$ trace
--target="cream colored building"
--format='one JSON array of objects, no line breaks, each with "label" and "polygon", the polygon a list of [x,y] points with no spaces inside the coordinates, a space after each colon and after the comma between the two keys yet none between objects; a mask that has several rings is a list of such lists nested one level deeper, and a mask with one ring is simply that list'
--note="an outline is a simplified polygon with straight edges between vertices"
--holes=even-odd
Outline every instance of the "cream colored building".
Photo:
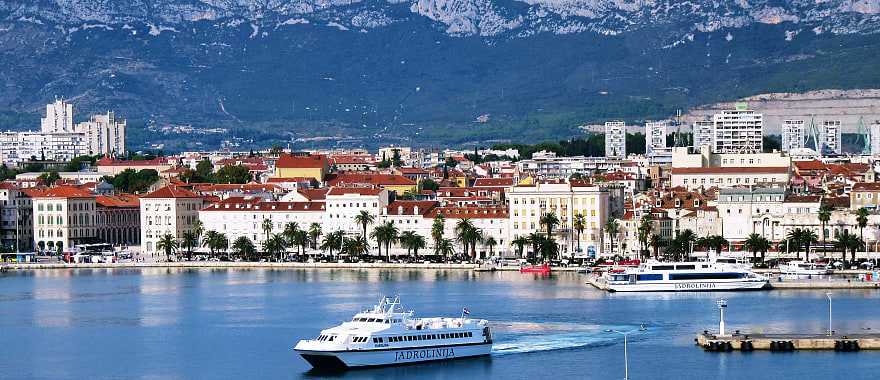
[{"label": "cream colored building", "polygon": [[202,197],[190,191],[172,186],[165,186],[140,198],[141,232],[141,252],[145,254],[159,253],[155,243],[168,233],[179,240],[185,232],[192,230],[199,215],[199,211],[204,203]]},{"label": "cream colored building", "polygon": [[580,239],[582,252],[599,252],[602,239],[602,229],[609,215],[609,192],[598,186],[576,181],[566,182],[559,181],[537,182],[532,185],[516,185],[507,193],[509,210],[509,241],[537,232],[546,231],[539,221],[544,213],[554,212],[561,223],[553,231],[560,245],[560,252],[564,256],[574,256],[577,245],[577,233],[572,227],[574,215],[579,214],[584,216],[586,225]]},{"label": "cream colored building", "polygon": [[225,234],[231,246],[238,237],[246,237],[252,241],[257,249],[261,250],[267,236],[263,226],[264,220],[270,220],[272,224],[271,234],[281,234],[288,223],[296,223],[299,229],[308,231],[312,223],[321,224],[325,211],[325,202],[287,202],[267,201],[257,197],[231,197],[206,207],[199,212],[199,218],[202,222],[206,231],[212,230]]},{"label": "cream colored building", "polygon": [[77,124],[75,128],[76,132],[84,134],[87,144],[89,153],[93,155],[98,154],[108,155],[117,154],[121,155],[126,152],[125,139],[126,123],[126,119],[116,119],[114,112],[108,112],[107,114],[97,115],[93,115],[89,121]]},{"label": "cream colored building", "polygon": [[59,186],[36,193],[32,198],[33,212],[34,242],[36,250],[54,252],[69,251],[72,246],[89,242],[96,238],[96,204],[94,195],[84,190],[75,187],[65,186]]}]

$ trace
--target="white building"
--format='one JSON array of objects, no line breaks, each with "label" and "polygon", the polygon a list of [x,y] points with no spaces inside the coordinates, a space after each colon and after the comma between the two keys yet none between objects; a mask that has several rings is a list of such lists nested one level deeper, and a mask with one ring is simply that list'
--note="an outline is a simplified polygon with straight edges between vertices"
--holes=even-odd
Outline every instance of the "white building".
[{"label": "white building", "polygon": [[33,244],[33,235],[32,200],[30,196],[33,192],[24,190],[14,184],[7,182],[1,182],[0,187],[0,219],[0,244],[13,249],[17,252],[32,250]]},{"label": "white building", "polygon": [[737,104],[736,110],[726,110],[719,114],[713,115],[713,151],[719,153],[759,153],[763,151],[763,115],[748,109],[745,104]]},{"label": "white building", "polygon": [[106,114],[98,115],[93,115],[90,120],[76,125],[76,132],[84,134],[86,138],[89,153],[93,155],[96,154],[111,155],[116,154],[123,155],[126,151],[125,140],[126,120],[122,119],[116,119],[113,111]]},{"label": "white building", "polygon": [[798,120],[790,119],[783,121],[781,133],[782,133],[782,139],[781,150],[784,152],[788,152],[793,150],[805,148],[806,134],[805,124],[804,120]]},{"label": "white building", "polygon": [[713,145],[713,131],[714,123],[709,120],[702,120],[700,121],[695,121],[692,126],[693,148],[698,149],[703,146],[712,147]]},{"label": "white building", "polygon": [[6,131],[8,132],[0,132],[0,162],[16,166],[33,158],[38,159],[67,161],[75,157],[88,154],[88,148],[85,135],[77,133],[48,133],[28,131],[24,132]]},{"label": "white building", "polygon": [[141,252],[145,254],[161,253],[156,244],[164,235],[169,234],[179,240],[185,232],[192,231],[203,204],[203,198],[190,191],[172,186],[165,186],[140,198],[141,234]]},{"label": "white building", "polygon": [[307,231],[312,223],[322,224],[325,211],[325,202],[292,202],[266,201],[258,197],[231,197],[222,201],[203,208],[198,214],[206,231],[210,230],[225,234],[231,246],[238,237],[246,237],[252,241],[259,251],[267,236],[263,226],[264,220],[270,220],[272,224],[271,234],[281,234],[288,223],[296,223],[299,229]]},{"label": "white building", "polygon": [[870,142],[870,153],[873,155],[880,155],[880,121],[876,121],[869,126]]},{"label": "white building", "polygon": [[626,158],[626,127],[624,121],[610,121],[605,123],[604,129],[605,135],[605,157],[614,158]]},{"label": "white building", "polygon": [[756,233],[772,241],[777,241],[784,238],[785,230],[780,221],[784,211],[785,189],[779,188],[728,188],[719,190],[717,206],[723,236],[728,240],[733,242],[746,240],[751,233]]},{"label": "white building", "polygon": [[598,186],[578,181],[539,181],[532,185],[519,185],[512,187],[507,194],[509,211],[510,225],[509,241],[537,232],[545,231],[545,226],[541,225],[540,218],[546,213],[553,212],[561,223],[555,227],[554,234],[559,237],[560,253],[566,256],[574,256],[578,244],[577,233],[573,228],[574,217],[579,214],[584,216],[585,227],[580,237],[580,244],[582,253],[594,252],[598,254],[601,246],[602,228],[609,215],[609,191]]},{"label": "white building", "polygon": [[[342,231],[348,235],[359,235],[363,233],[363,226],[355,222],[355,218],[364,210],[375,218],[377,223],[384,208],[389,204],[389,192],[385,189],[365,187],[346,188],[342,187],[334,187],[327,193],[325,201],[326,205],[326,210],[323,221],[323,231],[327,233]],[[367,226],[369,232],[373,226]]]},{"label": "white building", "polygon": [[820,149],[822,154],[839,155],[842,151],[842,140],[841,142],[842,131],[841,120],[825,120],[823,123],[821,143]]},{"label": "white building", "polygon": [[41,251],[58,252],[68,250],[74,245],[90,242],[96,238],[96,207],[95,196],[87,191],[75,187],[59,186],[35,194],[32,198],[33,211],[34,243],[36,249]]},{"label": "white building", "polygon": [[650,156],[655,154],[655,152],[663,151],[667,151],[667,146],[666,142],[667,134],[667,123],[664,121],[659,121],[655,122],[646,122],[646,130],[645,134],[646,142],[646,155]]},{"label": "white building", "polygon": [[739,185],[749,186],[753,185],[776,186],[785,186],[789,183],[791,166],[791,158],[783,153],[728,154],[716,153],[705,147],[698,152],[691,152],[689,148],[673,148],[671,186],[676,187],[680,186],[689,189],[716,187],[733,187]]},{"label": "white building", "polygon": [[73,114],[73,108],[72,104],[66,102],[62,99],[56,99],[54,102],[46,106],[46,117],[41,119],[41,132],[46,134],[59,133],[74,133]]}]

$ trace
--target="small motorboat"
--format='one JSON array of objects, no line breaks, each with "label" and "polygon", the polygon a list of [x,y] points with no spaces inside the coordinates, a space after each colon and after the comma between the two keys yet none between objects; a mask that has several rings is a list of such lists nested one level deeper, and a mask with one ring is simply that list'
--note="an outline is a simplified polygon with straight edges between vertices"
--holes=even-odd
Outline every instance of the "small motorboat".
[{"label": "small motorboat", "polygon": [[541,265],[529,265],[521,267],[520,270],[521,273],[529,273],[548,274],[552,271],[548,263],[545,263]]}]

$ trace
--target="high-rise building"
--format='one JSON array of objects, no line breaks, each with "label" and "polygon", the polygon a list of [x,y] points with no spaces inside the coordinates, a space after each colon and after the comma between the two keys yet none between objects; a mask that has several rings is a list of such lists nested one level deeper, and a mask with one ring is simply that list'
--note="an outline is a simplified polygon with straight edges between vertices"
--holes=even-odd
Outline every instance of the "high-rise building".
[{"label": "high-rise building", "polygon": [[842,129],[840,120],[827,120],[823,122],[821,151],[820,154],[827,154],[838,155],[842,153],[841,135]]},{"label": "high-rise building", "polygon": [[713,151],[717,153],[760,153],[763,149],[763,115],[748,109],[746,103],[738,103],[735,110],[726,110],[719,114],[713,115]]},{"label": "high-rise building", "polygon": [[656,122],[646,122],[646,130],[645,134],[646,142],[646,155],[650,156],[660,151],[667,151],[666,139],[667,135],[667,123],[664,121],[658,121]]},{"label": "high-rise building", "polygon": [[713,131],[713,122],[709,120],[702,120],[700,121],[695,121],[692,126],[693,147],[698,149],[703,146],[707,146],[712,147]]},{"label": "high-rise building", "polygon": [[54,102],[46,106],[46,117],[41,119],[41,132],[46,133],[74,133],[73,114],[73,108],[72,104],[66,102],[62,99],[56,99]]},{"label": "high-rise building", "polygon": [[805,147],[806,135],[805,123],[804,120],[796,120],[792,119],[790,120],[784,120],[782,127],[782,138],[781,151],[788,152],[797,149],[801,149]]},{"label": "high-rise building", "polygon": [[0,162],[10,165],[17,166],[30,159],[68,161],[78,156],[88,154],[87,146],[84,135],[79,133],[46,133],[29,131],[21,132],[8,131],[0,133]]},{"label": "high-rise building", "polygon": [[605,156],[611,158],[626,158],[626,124],[622,121],[610,121],[605,123],[604,129],[605,133]]},{"label": "high-rise building", "polygon": [[870,143],[870,153],[873,155],[880,155],[880,121],[876,121],[869,126]]},{"label": "high-rise building", "polygon": [[87,142],[89,154],[101,154],[105,155],[122,154],[126,152],[125,140],[126,120],[122,119],[116,119],[114,112],[108,112],[107,114],[95,115],[87,122],[80,123],[76,125],[76,132],[84,134]]}]

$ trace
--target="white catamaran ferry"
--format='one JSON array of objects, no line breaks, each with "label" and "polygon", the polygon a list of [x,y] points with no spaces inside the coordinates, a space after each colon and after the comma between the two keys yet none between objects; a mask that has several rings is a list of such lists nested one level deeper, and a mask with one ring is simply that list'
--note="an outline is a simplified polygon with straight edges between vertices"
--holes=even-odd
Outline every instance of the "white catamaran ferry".
[{"label": "white catamaran ferry", "polygon": [[606,272],[603,279],[607,291],[618,292],[667,291],[716,291],[755,290],[764,288],[769,282],[766,278],[751,271],[747,265],[739,264],[723,259],[713,260],[703,262],[664,262],[650,261],[642,264],[638,267]]},{"label": "white catamaran ferry", "polygon": [[468,310],[463,309],[461,318],[438,317],[434,318],[414,318],[414,312],[401,310],[399,297],[391,298],[383,297],[378,304],[355,315],[352,320],[322,331],[316,339],[300,340],[294,349],[316,369],[341,369],[402,364],[488,355],[492,347],[492,336],[488,321],[467,318]]}]

